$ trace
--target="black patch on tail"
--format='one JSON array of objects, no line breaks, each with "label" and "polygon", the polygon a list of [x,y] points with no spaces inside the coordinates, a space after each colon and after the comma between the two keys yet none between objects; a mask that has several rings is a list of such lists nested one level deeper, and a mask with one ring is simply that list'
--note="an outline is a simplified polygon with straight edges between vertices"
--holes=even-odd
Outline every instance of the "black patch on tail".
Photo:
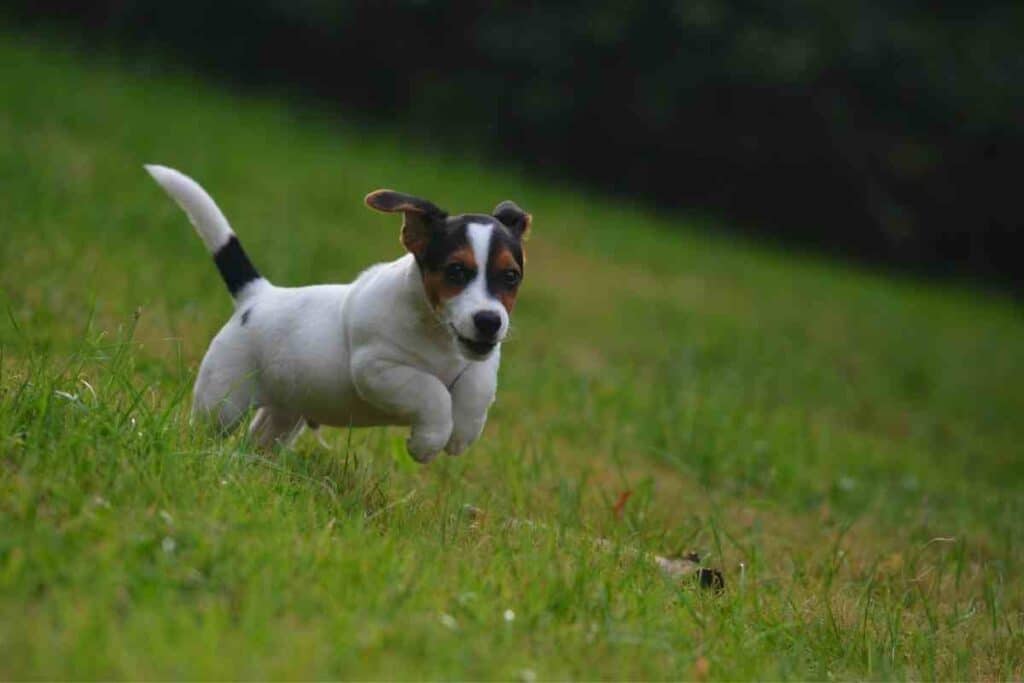
[{"label": "black patch on tail", "polygon": [[232,235],[226,244],[219,249],[214,255],[214,261],[229,291],[233,297],[248,283],[261,277],[249,259],[236,236]]}]

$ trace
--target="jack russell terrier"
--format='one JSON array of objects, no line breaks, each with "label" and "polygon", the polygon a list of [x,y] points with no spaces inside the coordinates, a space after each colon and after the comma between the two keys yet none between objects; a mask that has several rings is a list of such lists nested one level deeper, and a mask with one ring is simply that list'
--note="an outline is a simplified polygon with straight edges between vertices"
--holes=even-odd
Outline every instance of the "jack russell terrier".
[{"label": "jack russell terrier", "polygon": [[388,190],[376,190],[364,199],[373,210],[403,213],[401,241],[408,253],[395,261],[374,265],[360,274],[353,283],[289,288],[274,286],[256,271],[219,208],[201,186],[187,176],[164,166],[146,165],[146,170],[186,213],[209,251],[234,301],[235,312],[212,341],[202,361],[194,389],[193,416],[210,418],[225,431],[235,427],[250,407],[258,407],[248,430],[260,447],[292,441],[306,425],[350,427],[394,425],[412,426],[406,447],[415,460],[428,463],[442,450],[456,456],[480,436],[496,394],[501,342],[506,338],[524,267],[523,243],[532,217],[509,200],[498,204],[492,215],[466,214],[451,216],[427,200]]}]

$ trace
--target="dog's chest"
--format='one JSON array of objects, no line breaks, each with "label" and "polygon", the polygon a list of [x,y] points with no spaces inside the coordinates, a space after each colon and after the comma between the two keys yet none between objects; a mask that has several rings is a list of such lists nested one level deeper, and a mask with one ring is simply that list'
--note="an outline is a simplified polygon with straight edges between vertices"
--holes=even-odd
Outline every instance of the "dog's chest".
[{"label": "dog's chest", "polygon": [[400,419],[373,406],[360,395],[353,378],[353,355],[360,356],[364,362],[372,358],[411,367],[434,376],[446,387],[451,387],[468,365],[446,337],[424,336],[416,326],[406,327],[399,322],[408,320],[399,315],[381,316],[370,339],[360,339],[361,335],[349,335],[344,315],[339,315],[339,296],[348,292],[333,290],[324,291],[334,301],[327,301],[316,292],[294,290],[280,293],[272,311],[268,305],[255,309],[250,319],[250,327],[260,313],[264,314],[269,322],[255,331],[262,401],[321,424],[337,426],[367,426],[402,423]]}]

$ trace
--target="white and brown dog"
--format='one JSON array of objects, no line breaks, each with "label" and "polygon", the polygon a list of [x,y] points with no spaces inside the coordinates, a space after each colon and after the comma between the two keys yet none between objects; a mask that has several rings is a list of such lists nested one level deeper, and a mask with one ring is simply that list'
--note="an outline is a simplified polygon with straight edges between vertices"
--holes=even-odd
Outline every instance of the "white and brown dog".
[{"label": "white and brown dog", "polygon": [[392,262],[374,265],[349,284],[285,288],[272,285],[256,271],[217,205],[195,181],[172,169],[148,164],[147,171],[186,212],[209,251],[234,300],[235,312],[210,344],[200,367],[194,391],[193,416],[213,418],[224,430],[234,427],[250,407],[258,407],[249,431],[262,447],[293,439],[305,425],[353,426],[411,425],[408,452],[419,462],[431,461],[441,450],[457,455],[480,436],[496,392],[501,343],[509,332],[510,316],[523,275],[523,243],[532,218],[512,202],[501,202],[491,215],[467,214],[451,216],[426,200],[387,190],[372,191],[364,201],[375,210],[404,213],[401,241],[409,253]]}]

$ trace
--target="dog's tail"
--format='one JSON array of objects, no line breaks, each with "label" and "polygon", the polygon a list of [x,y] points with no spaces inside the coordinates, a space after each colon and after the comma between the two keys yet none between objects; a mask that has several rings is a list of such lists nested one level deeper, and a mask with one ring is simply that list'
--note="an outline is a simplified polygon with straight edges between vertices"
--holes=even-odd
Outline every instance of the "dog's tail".
[{"label": "dog's tail", "polygon": [[255,269],[223,214],[212,199],[200,185],[186,175],[168,167],[150,164],[144,167],[156,181],[185,212],[214,259],[216,265],[229,291],[236,302],[246,299],[267,282]]}]

